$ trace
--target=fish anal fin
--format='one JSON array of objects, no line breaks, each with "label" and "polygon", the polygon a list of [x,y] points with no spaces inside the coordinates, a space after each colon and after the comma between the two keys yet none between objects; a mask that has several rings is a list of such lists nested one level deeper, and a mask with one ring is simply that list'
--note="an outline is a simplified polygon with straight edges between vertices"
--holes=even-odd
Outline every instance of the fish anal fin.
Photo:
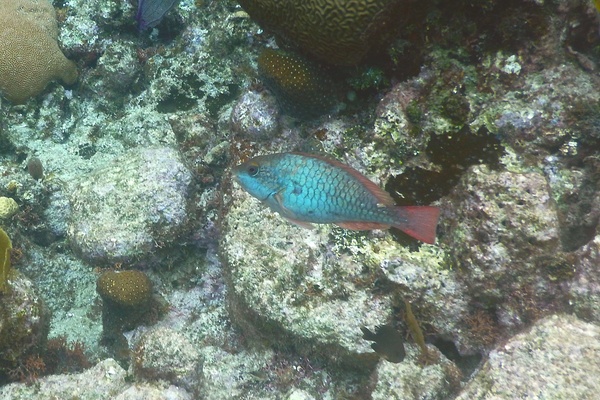
[{"label": "fish anal fin", "polygon": [[300,227],[307,229],[314,229],[314,225],[308,222],[299,220],[284,216],[285,219],[294,224]]},{"label": "fish anal fin", "polygon": [[339,222],[335,224],[342,228],[353,230],[367,230],[380,229],[385,230],[390,228],[390,225],[380,223],[370,222]]}]

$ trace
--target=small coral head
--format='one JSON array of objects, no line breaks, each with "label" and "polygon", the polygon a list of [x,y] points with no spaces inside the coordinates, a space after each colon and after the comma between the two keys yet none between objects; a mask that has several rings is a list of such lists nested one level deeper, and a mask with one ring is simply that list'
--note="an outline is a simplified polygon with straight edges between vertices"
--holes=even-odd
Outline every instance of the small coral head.
[{"label": "small coral head", "polygon": [[152,287],[151,282],[145,273],[135,270],[126,270],[122,271],[107,271],[100,276],[97,281],[97,291],[104,301],[108,301],[117,306],[126,307],[138,306],[149,301],[152,294]]}]

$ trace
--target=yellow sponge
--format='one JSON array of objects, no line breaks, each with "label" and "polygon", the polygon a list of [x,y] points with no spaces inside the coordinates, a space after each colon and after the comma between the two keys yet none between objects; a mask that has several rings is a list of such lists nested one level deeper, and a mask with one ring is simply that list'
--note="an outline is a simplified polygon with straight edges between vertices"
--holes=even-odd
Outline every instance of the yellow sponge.
[{"label": "yellow sponge", "polygon": [[78,76],[76,65],[64,56],[57,44],[58,32],[55,10],[48,0],[3,0],[0,9],[0,92],[9,100],[15,103],[21,103],[31,97],[40,93],[51,80],[59,79],[68,84],[74,83]]}]

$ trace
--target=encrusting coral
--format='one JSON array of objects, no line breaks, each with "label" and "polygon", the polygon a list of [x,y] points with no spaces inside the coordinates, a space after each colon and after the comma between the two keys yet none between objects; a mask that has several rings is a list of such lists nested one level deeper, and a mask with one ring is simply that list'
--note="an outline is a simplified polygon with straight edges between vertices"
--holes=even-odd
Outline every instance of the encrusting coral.
[{"label": "encrusting coral", "polygon": [[76,65],[64,56],[57,43],[58,33],[55,11],[51,3],[46,0],[3,0],[0,10],[0,92],[9,100],[15,103],[22,103],[31,97],[40,93],[51,80],[60,79],[67,84],[72,84],[76,81],[78,74]]}]

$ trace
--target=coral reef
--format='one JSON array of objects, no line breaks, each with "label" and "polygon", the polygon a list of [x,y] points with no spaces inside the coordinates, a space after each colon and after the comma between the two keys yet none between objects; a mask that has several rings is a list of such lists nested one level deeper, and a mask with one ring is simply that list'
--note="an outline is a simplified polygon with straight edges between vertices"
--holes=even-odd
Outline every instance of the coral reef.
[{"label": "coral reef", "polygon": [[[319,226],[318,230],[310,231],[297,227],[289,228],[286,221],[270,214],[268,210],[257,210],[254,199],[236,190],[236,196],[244,196],[232,206],[227,217],[227,230],[221,245],[231,289],[232,307],[238,321],[250,332],[277,346],[292,346],[304,354],[322,353],[335,362],[348,364],[374,363],[378,358],[361,336],[360,326],[384,325],[390,317],[392,302],[390,295],[374,295],[373,290],[374,272],[363,272],[360,265],[366,260],[361,256],[369,251],[360,248],[354,258],[337,259],[331,249],[340,245],[329,241],[328,236],[335,234],[330,226]],[[357,234],[360,243],[365,235]],[[300,242],[295,237],[303,237]]]},{"label": "coral reef", "polygon": [[0,15],[0,91],[6,98],[15,103],[21,103],[31,97],[40,93],[51,80],[60,79],[67,84],[72,84],[76,81],[78,74],[76,65],[65,57],[58,46],[58,29],[55,12],[51,2],[44,0],[5,0]]},{"label": "coral reef", "polygon": [[[15,345],[3,341],[0,398],[222,399],[431,398],[460,398],[534,396],[580,398],[597,391],[595,378],[600,296],[599,255],[600,188],[600,79],[597,73],[600,57],[599,12],[589,0],[456,2],[383,0],[354,1],[180,0],[152,30],[137,30],[135,1],[73,0],[51,1],[27,0],[46,16],[35,21],[48,24],[67,57],[76,61],[80,75],[76,86],[47,85],[44,93],[21,104],[0,101],[0,197],[12,199],[20,209],[1,223],[16,244],[10,258],[20,273],[11,274],[0,312],[16,312],[0,329],[15,327]],[[398,205],[436,205],[442,212],[435,245],[415,243],[398,231],[353,232],[327,225],[306,231],[281,220],[231,181],[231,168],[253,156],[284,151],[331,154],[386,189]],[[313,119],[288,118],[258,75],[268,68],[282,70],[289,86],[313,73],[310,99],[293,100],[304,108],[334,111]],[[115,275],[146,274],[135,281],[141,296],[126,296],[121,307],[108,295],[129,294],[132,285],[98,296],[97,277],[107,270],[123,271]],[[374,332],[378,350],[395,363],[374,352],[360,328]],[[387,353],[398,337],[404,343],[406,355]],[[29,161],[39,159],[44,174],[28,172]],[[90,360],[100,364],[80,374]],[[337,98],[346,83],[352,90]]]},{"label": "coral reef", "polygon": [[[391,239],[374,233],[354,232],[322,225],[312,231],[296,227],[286,228],[286,222],[270,214],[268,210],[257,210],[252,199],[234,190],[234,200],[227,217],[227,228],[221,248],[224,258],[230,290],[231,306],[236,321],[251,338],[281,349],[293,348],[297,352],[310,358],[325,358],[324,363],[363,369],[376,366],[379,356],[369,348],[369,342],[362,340],[360,328],[364,326],[372,327],[396,321],[394,310],[399,292],[410,293],[412,288],[399,288],[386,284],[380,274],[379,269],[400,253],[410,254]],[[434,246],[423,245],[421,254],[411,254],[415,264],[436,270],[427,282],[418,279],[420,285],[429,286],[422,294],[432,303],[439,304],[440,298],[444,298],[444,307],[431,319],[436,320],[448,317],[449,294],[460,296],[449,287],[447,291],[432,292],[431,287],[441,289],[446,283],[439,265],[442,261]],[[446,388],[442,385],[434,390],[443,398]],[[442,368],[438,378],[444,381],[445,374],[452,371]],[[412,293],[423,304],[421,293]],[[414,373],[428,375],[426,371]]]}]

